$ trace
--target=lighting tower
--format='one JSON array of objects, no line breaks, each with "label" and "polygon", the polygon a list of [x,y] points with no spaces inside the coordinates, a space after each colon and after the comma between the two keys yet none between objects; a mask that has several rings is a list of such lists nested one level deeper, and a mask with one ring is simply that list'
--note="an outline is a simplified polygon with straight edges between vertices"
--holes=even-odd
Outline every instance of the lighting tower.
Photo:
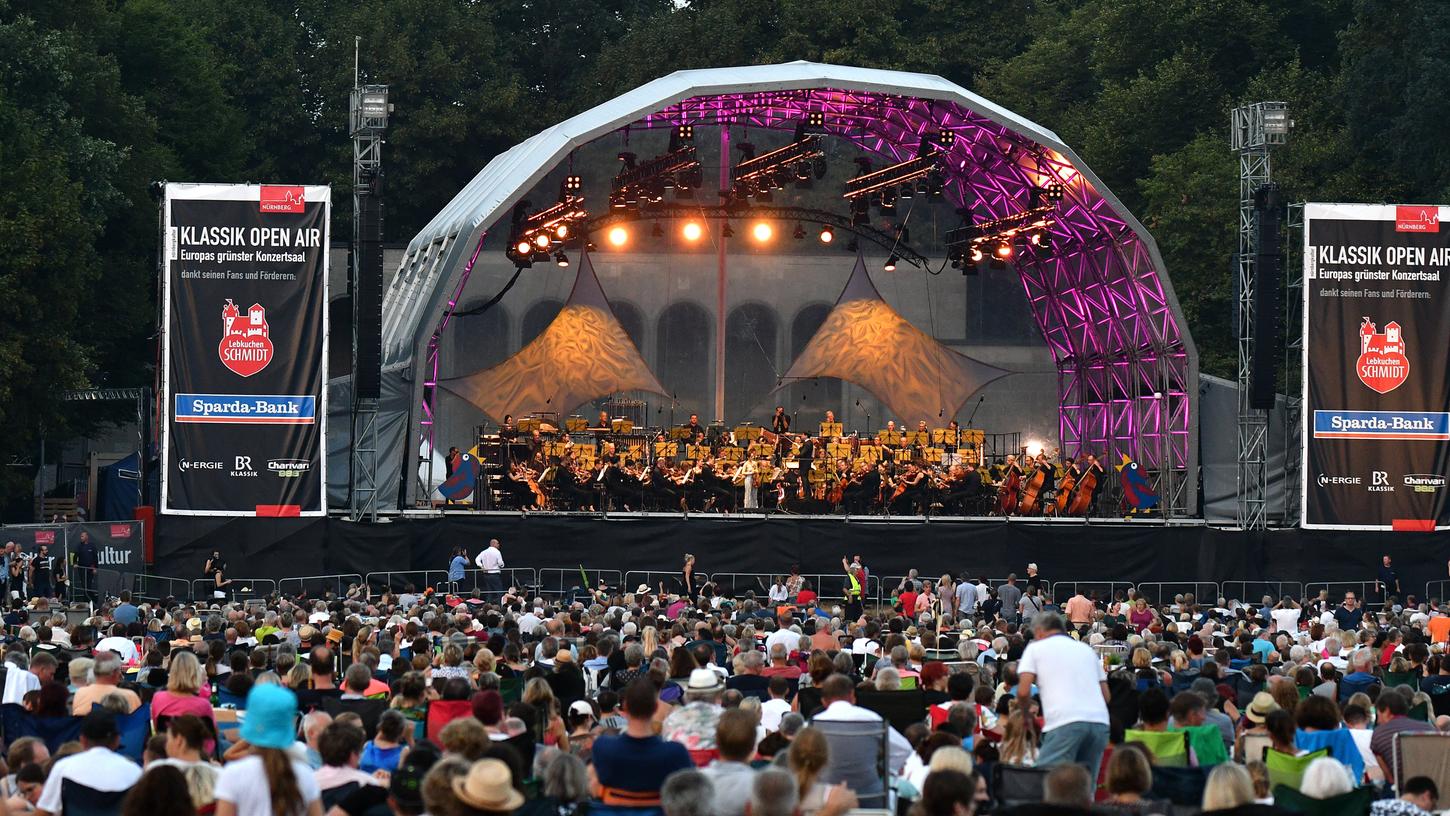
[{"label": "lighting tower", "polygon": [[1274,344],[1276,337],[1257,337],[1255,318],[1259,280],[1255,194],[1271,183],[1271,149],[1285,144],[1291,123],[1286,102],[1261,102],[1234,108],[1231,113],[1231,147],[1239,154],[1240,166],[1238,245],[1236,264],[1238,300],[1238,334],[1237,401],[1238,435],[1237,473],[1237,522],[1242,529],[1264,529],[1267,523],[1266,476],[1268,416],[1266,409],[1254,407],[1250,384],[1255,375],[1273,377],[1272,369],[1254,371],[1256,343]]},{"label": "lighting tower", "polygon": [[382,169],[381,148],[390,110],[387,85],[358,85],[355,66],[355,85],[350,94],[350,130],[354,151],[353,178],[353,244],[350,268],[350,287],[353,307],[352,366],[352,450],[350,474],[350,516],[351,520],[377,521],[377,415],[380,393],[381,337],[381,305],[383,285],[382,226]]}]

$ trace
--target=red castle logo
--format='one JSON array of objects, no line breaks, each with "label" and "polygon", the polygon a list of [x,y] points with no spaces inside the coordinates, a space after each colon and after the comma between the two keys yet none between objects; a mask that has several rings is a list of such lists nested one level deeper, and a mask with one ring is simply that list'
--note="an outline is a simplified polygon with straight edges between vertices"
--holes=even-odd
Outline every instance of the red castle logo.
[{"label": "red castle logo", "polygon": [[1439,233],[1439,206],[1427,205],[1396,205],[1396,232],[1408,232]]},{"label": "red castle logo", "polygon": [[1393,321],[1386,324],[1384,333],[1377,333],[1375,324],[1365,315],[1359,329],[1360,353],[1356,363],[1356,372],[1363,383],[1369,388],[1381,394],[1385,394],[1401,386],[1408,379],[1409,363],[1405,354],[1406,348],[1400,325]]},{"label": "red castle logo", "polygon": [[270,363],[275,349],[269,338],[269,331],[264,307],[254,303],[247,311],[244,319],[239,309],[231,299],[227,299],[222,311],[223,332],[218,351],[221,362],[233,372],[243,377],[249,377],[263,370]]},{"label": "red castle logo", "polygon": [[259,211],[265,213],[305,213],[305,189],[301,186],[287,186],[265,185],[260,188],[259,203]]}]

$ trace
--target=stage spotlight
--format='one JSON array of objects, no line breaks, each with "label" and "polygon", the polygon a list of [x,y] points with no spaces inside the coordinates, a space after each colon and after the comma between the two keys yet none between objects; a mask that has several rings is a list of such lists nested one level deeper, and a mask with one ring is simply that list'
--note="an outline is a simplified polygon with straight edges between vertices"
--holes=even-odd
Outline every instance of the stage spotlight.
[{"label": "stage spotlight", "polygon": [[676,131],[677,138],[681,140],[692,140],[694,137],[693,125],[687,124],[684,124],[677,126]]},{"label": "stage spotlight", "polygon": [[703,234],[703,227],[698,221],[687,221],[682,228],[682,236],[688,241],[693,242],[699,240]]},{"label": "stage spotlight", "polygon": [[802,224],[798,222],[795,228],[793,235],[795,240],[803,240],[806,236],[806,234]]},{"label": "stage spotlight", "polygon": [[535,245],[541,249],[547,249],[551,243],[551,239],[549,235],[545,233],[538,233],[533,240]]},{"label": "stage spotlight", "polygon": [[657,220],[652,227],[651,233],[653,237],[659,238],[664,236],[664,230]]},{"label": "stage spotlight", "polygon": [[554,257],[557,266],[561,268],[569,268],[570,262],[566,254],[562,250],[557,252]]},{"label": "stage spotlight", "polygon": [[913,198],[914,194],[914,185],[909,183],[901,186],[899,190],[899,198],[902,200],[909,200]]},{"label": "stage spotlight", "polygon": [[577,175],[567,175],[564,181],[564,190],[571,192],[576,192],[582,189],[582,177]]},{"label": "stage spotlight", "polygon": [[807,124],[813,127],[822,127],[824,124],[824,113],[820,111],[811,111],[807,113]]},{"label": "stage spotlight", "polygon": [[762,243],[770,241],[773,236],[773,228],[770,223],[762,221],[754,224],[752,230],[752,234],[755,240]]},{"label": "stage spotlight", "polygon": [[555,238],[561,241],[565,240],[569,237],[570,231],[570,226],[566,223],[561,223],[555,226],[554,233]]},{"label": "stage spotlight", "polygon": [[521,256],[527,256],[531,254],[533,248],[531,242],[527,240],[520,240],[515,247],[517,254]]},{"label": "stage spotlight", "polygon": [[623,247],[627,242],[629,237],[628,230],[621,226],[616,226],[609,229],[607,236],[608,243],[615,247]]},{"label": "stage spotlight", "polygon": [[1024,453],[1029,457],[1035,457],[1039,455],[1043,452],[1043,443],[1037,440],[1029,440],[1024,447]]},{"label": "stage spotlight", "polygon": [[831,243],[834,238],[834,233],[832,227],[828,226],[822,226],[819,235],[820,242],[828,244]]},{"label": "stage spotlight", "polygon": [[899,258],[896,254],[892,254],[887,259],[883,267],[883,271],[888,272],[892,272],[896,271]]},{"label": "stage spotlight", "polygon": [[1009,241],[1003,240],[999,240],[996,244],[993,250],[994,256],[999,259],[1004,260],[1010,259],[1013,255],[1014,250],[1012,245]]},{"label": "stage spotlight", "polygon": [[721,235],[722,238],[731,238],[734,234],[733,229],[727,220],[722,226]]},{"label": "stage spotlight", "polygon": [[977,247],[973,247],[970,253],[971,262],[978,263],[983,260],[984,254],[981,249]]}]

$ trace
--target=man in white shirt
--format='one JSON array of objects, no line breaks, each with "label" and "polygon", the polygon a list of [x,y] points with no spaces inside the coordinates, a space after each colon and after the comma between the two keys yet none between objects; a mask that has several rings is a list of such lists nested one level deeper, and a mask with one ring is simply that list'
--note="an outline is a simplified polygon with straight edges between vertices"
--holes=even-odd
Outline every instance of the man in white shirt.
[{"label": "man in white shirt", "polygon": [[790,627],[792,622],[791,616],[787,614],[780,617],[778,629],[765,640],[765,654],[770,654],[774,645],[781,644],[785,647],[787,654],[799,647],[801,635],[798,631],[792,631]]},{"label": "man in white shirt", "polygon": [[969,617],[975,612],[979,599],[976,585],[964,577],[957,585],[955,590],[959,617]]},{"label": "man in white shirt", "polygon": [[761,725],[767,733],[772,733],[779,729],[780,722],[783,716],[791,711],[792,703],[785,698],[789,694],[790,683],[784,676],[771,677],[768,687],[769,699],[761,705]]},{"label": "man in white shirt", "polygon": [[506,565],[501,554],[499,540],[491,539],[488,546],[475,557],[475,564],[483,573],[484,584],[483,589],[487,600],[498,602],[504,589],[502,580],[501,571]]},{"label": "man in white shirt", "polygon": [[62,812],[62,788],[68,778],[99,792],[124,792],[136,784],[142,774],[142,769],[129,759],[115,752],[120,740],[115,714],[102,710],[95,710],[86,716],[80,734],[83,751],[57,761],[50,772],[37,804],[37,813],[43,816],[51,816]]},{"label": "man in white shirt", "polygon": [[25,694],[31,691],[40,689],[42,685],[52,680],[58,667],[57,659],[48,652],[38,652],[29,660],[29,671],[22,667],[25,659],[23,654],[6,657],[7,668],[3,697],[3,704],[23,704]]},{"label": "man in white shirt", "polygon": [[1085,766],[1091,779],[1096,779],[1109,736],[1108,700],[1110,696],[1102,663],[1092,648],[1065,635],[1063,619],[1055,613],[1041,613],[1033,619],[1034,638],[1027,646],[1018,665],[1019,683],[1017,691],[1020,716],[1029,717],[1031,689],[1034,684],[1038,687],[1044,720],[1043,737],[1037,760],[1038,768],[1073,763]]},{"label": "man in white shirt", "polygon": [[[839,722],[879,722],[883,719],[877,713],[854,704],[854,686],[849,677],[841,674],[833,674],[824,681],[821,688],[821,699],[824,709],[813,716],[812,721]],[[888,725],[888,766],[891,774],[900,774],[911,752],[911,746],[897,730]]]},{"label": "man in white shirt", "polygon": [[1291,637],[1297,633],[1302,610],[1296,602],[1286,594],[1281,600],[1279,606],[1271,610],[1269,614],[1274,623],[1274,631],[1288,633]]}]

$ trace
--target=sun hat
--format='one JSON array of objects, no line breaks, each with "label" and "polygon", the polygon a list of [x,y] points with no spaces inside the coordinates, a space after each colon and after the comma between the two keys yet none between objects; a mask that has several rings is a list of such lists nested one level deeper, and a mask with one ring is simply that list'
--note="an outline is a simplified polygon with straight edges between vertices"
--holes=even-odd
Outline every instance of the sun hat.
[{"label": "sun hat", "polygon": [[724,684],[717,672],[708,668],[697,668],[692,670],[689,676],[686,688],[686,692],[716,692],[724,689]]},{"label": "sun hat", "polygon": [[459,800],[473,808],[494,812],[510,812],[522,806],[525,797],[513,788],[510,768],[500,759],[486,758],[474,763],[466,776],[453,779],[451,785],[454,793]]},{"label": "sun hat", "polygon": [[202,629],[202,619],[199,617],[192,617],[187,620],[186,625],[187,629],[195,631]]},{"label": "sun hat", "polygon": [[569,709],[570,713],[594,717],[594,710],[590,703],[586,700],[581,699],[576,701],[571,704]]},{"label": "sun hat", "polygon": [[1245,710],[1245,718],[1254,723],[1263,723],[1272,712],[1281,708],[1270,693],[1261,690],[1255,694],[1252,700]]},{"label": "sun hat", "polygon": [[635,594],[648,594],[650,591],[650,587],[646,584],[642,583],[635,591]]},{"label": "sun hat", "polygon": [[286,749],[295,742],[295,722],[297,711],[297,697],[291,690],[275,684],[254,685],[247,697],[246,715],[240,730],[240,737],[254,746],[263,748]]},{"label": "sun hat", "polygon": [[573,656],[571,651],[567,648],[560,648],[553,659],[557,663],[573,663]]}]

